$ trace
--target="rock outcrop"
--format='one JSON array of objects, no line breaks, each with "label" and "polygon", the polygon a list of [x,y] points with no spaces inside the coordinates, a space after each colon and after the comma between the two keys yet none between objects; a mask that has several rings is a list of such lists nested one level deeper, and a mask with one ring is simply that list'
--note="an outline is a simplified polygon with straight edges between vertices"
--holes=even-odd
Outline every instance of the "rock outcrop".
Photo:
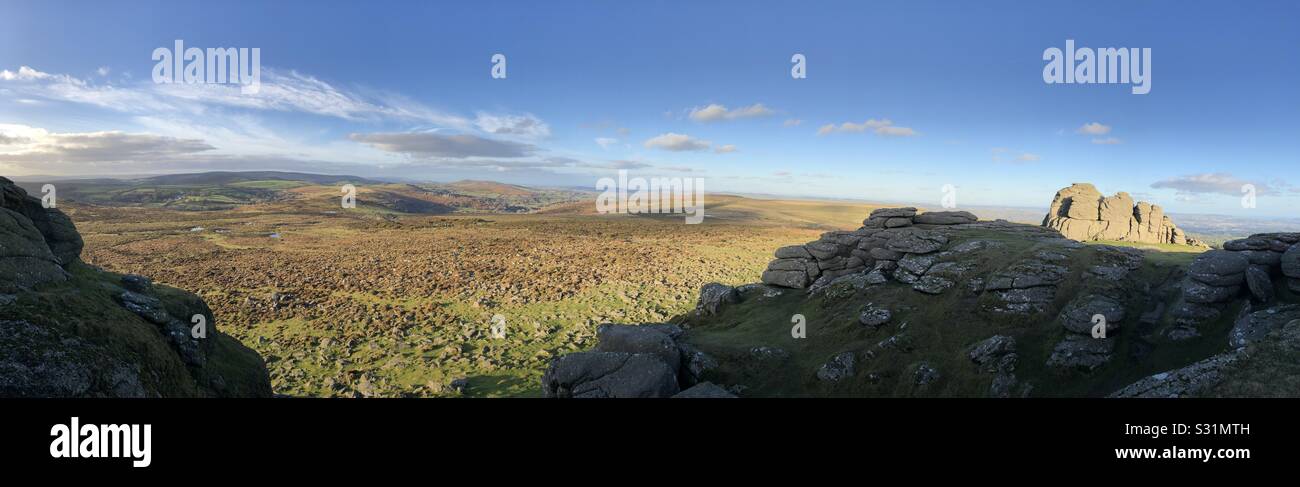
[{"label": "rock outcrop", "polygon": [[857,230],[826,232],[819,240],[802,245],[782,247],[776,250],[775,257],[762,276],[762,283],[780,287],[821,289],[842,276],[866,273],[868,282],[881,283],[891,278],[914,285],[918,291],[936,294],[952,286],[951,274],[959,274],[961,269],[947,266],[926,277],[927,272],[934,263],[934,257],[924,257],[944,248],[950,239],[940,230],[948,226],[976,224],[979,218],[967,211],[918,212],[915,207],[875,209]]},{"label": "rock outcrop", "polygon": [[620,325],[603,324],[597,330],[598,346],[592,351],[567,354],[554,359],[542,378],[543,394],[550,398],[663,398],[667,397],[702,398],[736,397],[727,391],[702,379],[715,362],[712,358],[677,340],[684,333],[680,326],[668,324]]},{"label": "rock outcrop", "polygon": [[1163,211],[1160,206],[1141,201],[1135,202],[1128,193],[1120,192],[1107,198],[1090,183],[1076,183],[1057,192],[1041,225],[1057,230],[1066,237],[1078,241],[1090,241],[1107,240],[1159,244],[1204,245],[1186,236]]},{"label": "rock outcrop", "polygon": [[83,241],[70,219],[58,209],[44,208],[39,200],[5,178],[0,178],[0,397],[97,397],[270,396],[270,380],[262,359],[256,353],[216,330],[216,319],[204,301],[191,293],[155,285],[142,276],[118,276],[80,262]]},{"label": "rock outcrop", "polygon": [[1181,302],[1172,310],[1176,325],[1169,333],[1169,337],[1177,340],[1200,336],[1200,326],[1220,318],[1227,305],[1245,296],[1258,305],[1272,304],[1278,288],[1284,286],[1292,292],[1300,291],[1300,233],[1264,233],[1226,242],[1221,250],[1212,250],[1198,255],[1188,267],[1186,277],[1181,284]]}]

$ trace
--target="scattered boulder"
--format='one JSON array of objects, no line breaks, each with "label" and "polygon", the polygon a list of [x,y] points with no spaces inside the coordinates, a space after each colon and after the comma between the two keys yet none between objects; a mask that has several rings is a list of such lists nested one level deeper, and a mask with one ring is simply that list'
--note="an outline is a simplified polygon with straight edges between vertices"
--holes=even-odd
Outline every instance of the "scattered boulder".
[{"label": "scattered boulder", "polygon": [[706,315],[716,315],[726,304],[733,304],[740,301],[740,293],[733,287],[718,283],[709,283],[702,286],[696,309],[700,312]]},{"label": "scattered boulder", "polygon": [[937,381],[942,377],[941,373],[927,362],[920,362],[917,366],[913,375],[914,382],[917,386],[924,387],[929,385]]},{"label": "scattered boulder", "polygon": [[887,309],[878,307],[868,304],[863,309],[859,317],[859,322],[864,325],[875,328],[882,326],[887,323],[892,319],[892,313]]},{"label": "scattered boulder", "polygon": [[854,375],[855,358],[853,352],[842,352],[831,358],[831,360],[821,366],[816,373],[817,379],[827,382],[837,382]]},{"label": "scattered boulder", "polygon": [[679,369],[681,362],[681,352],[673,338],[661,328],[657,328],[652,325],[626,325],[602,324],[597,329],[596,334],[598,341],[595,351],[621,353],[652,355],[657,357],[667,365],[675,377]]},{"label": "scattered boulder", "polygon": [[1111,359],[1115,344],[1115,338],[1098,339],[1083,335],[1072,334],[1067,336],[1055,346],[1047,362],[1047,366],[1065,370],[1081,370],[1092,371],[1105,364]]},{"label": "scattered boulder", "polygon": [[680,391],[675,371],[659,357],[654,355],[614,352],[580,352],[563,355],[554,360],[542,378],[544,397],[559,398],[610,398],[671,397]]}]

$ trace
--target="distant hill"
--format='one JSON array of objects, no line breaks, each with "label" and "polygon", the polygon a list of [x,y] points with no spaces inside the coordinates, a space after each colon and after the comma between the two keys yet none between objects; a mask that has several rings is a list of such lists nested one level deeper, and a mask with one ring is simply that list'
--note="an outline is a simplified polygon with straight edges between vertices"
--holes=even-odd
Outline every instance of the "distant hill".
[{"label": "distant hill", "polygon": [[[126,181],[139,181],[139,184],[179,185],[226,185],[240,182],[257,181],[292,181],[323,185],[351,183],[356,184],[381,184],[381,182],[356,176],[346,175],[329,175],[293,172],[271,171],[249,171],[245,172],[224,171],[163,175]],[[102,178],[95,181],[104,181]]]},{"label": "distant hill", "polygon": [[[274,171],[220,171],[127,178],[66,179],[54,181],[60,202],[115,207],[150,207],[180,210],[225,210],[248,205],[294,203],[294,210],[323,211],[338,205],[341,184],[355,184],[358,192],[358,205],[380,213],[441,214],[461,212],[492,213],[529,213],[552,205],[590,199],[587,192],[558,189],[533,188],[496,182],[467,180],[448,183],[393,183],[349,175],[330,175]],[[44,182],[31,179],[19,184],[33,194],[39,194]]]}]

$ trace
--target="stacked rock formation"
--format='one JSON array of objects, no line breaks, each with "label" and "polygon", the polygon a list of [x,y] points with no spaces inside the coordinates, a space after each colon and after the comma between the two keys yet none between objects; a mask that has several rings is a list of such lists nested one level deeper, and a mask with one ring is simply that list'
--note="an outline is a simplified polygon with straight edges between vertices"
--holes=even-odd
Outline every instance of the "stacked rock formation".
[{"label": "stacked rock formation", "polygon": [[949,238],[931,228],[977,222],[978,218],[969,212],[959,211],[929,212],[918,215],[916,207],[902,208],[885,208],[874,210],[859,229],[852,231],[834,231],[823,234],[819,240],[802,245],[782,247],[776,250],[775,257],[762,276],[762,283],[790,288],[820,287],[842,276],[858,273],[866,273],[868,279],[882,282],[891,274],[902,282],[916,283],[930,266],[918,257],[908,260],[909,256],[921,256],[943,249]]},{"label": "stacked rock formation", "polygon": [[1273,301],[1276,293],[1275,279],[1282,281],[1290,290],[1300,292],[1300,233],[1266,233],[1226,242],[1223,250],[1211,250],[1200,255],[1187,267],[1187,275],[1182,284],[1182,302],[1173,312],[1176,326],[1170,333],[1171,338],[1179,339],[1197,336],[1198,325],[1220,318],[1224,306],[1246,293],[1255,303],[1267,304]]},{"label": "stacked rock formation", "polygon": [[1090,183],[1076,183],[1058,191],[1043,222],[1043,226],[1055,229],[1068,238],[1080,241],[1108,240],[1147,243],[1164,243],[1194,245],[1203,245],[1194,239],[1190,239],[1164,213],[1160,206],[1140,201],[1135,203],[1129,194],[1121,192],[1107,198]]}]

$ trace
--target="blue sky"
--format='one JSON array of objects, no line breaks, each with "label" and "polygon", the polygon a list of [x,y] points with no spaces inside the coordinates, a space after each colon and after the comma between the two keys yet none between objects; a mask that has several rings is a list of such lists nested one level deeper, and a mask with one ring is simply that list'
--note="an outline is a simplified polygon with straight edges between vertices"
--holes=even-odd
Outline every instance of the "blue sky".
[{"label": "blue sky", "polygon": [[[1300,6],[1293,2],[842,2],[423,2],[74,2],[8,2],[0,19],[0,174],[115,175],[226,169],[274,169],[442,180],[476,178],[527,184],[588,186],[624,167],[635,175],[704,177],[707,190],[853,198],[938,204],[944,184],[956,186],[959,205],[1045,206],[1057,189],[1078,181],[1092,181],[1104,192],[1126,191],[1177,212],[1293,217],[1300,199],[1300,31]],[[190,47],[256,47],[261,49],[262,92],[243,96],[231,85],[157,85],[151,80],[152,52],[178,39]],[[1152,48],[1151,92],[1134,96],[1127,85],[1043,83],[1044,49],[1064,46],[1068,38],[1081,47]],[[1239,188],[1248,182],[1258,188],[1257,208],[1242,208]],[[507,79],[492,79],[490,58],[498,52],[507,56]],[[792,79],[790,57],[797,52],[807,57],[807,79]]]}]

